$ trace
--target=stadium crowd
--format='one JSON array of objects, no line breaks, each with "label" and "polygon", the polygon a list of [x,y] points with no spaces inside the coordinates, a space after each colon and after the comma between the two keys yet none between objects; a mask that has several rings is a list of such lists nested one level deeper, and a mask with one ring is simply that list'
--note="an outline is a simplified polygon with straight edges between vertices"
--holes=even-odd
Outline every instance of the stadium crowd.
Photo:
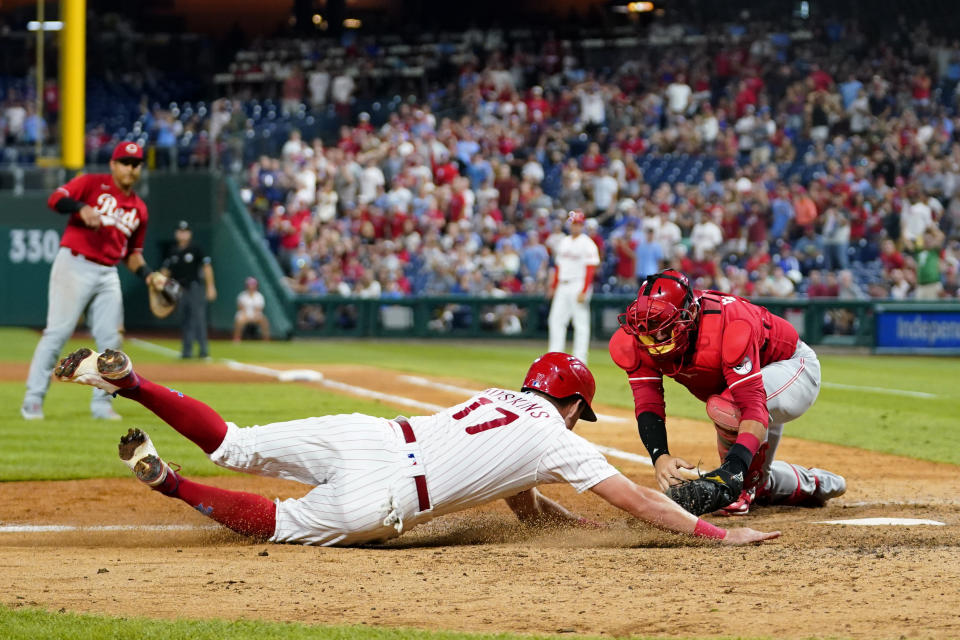
[{"label": "stadium crowd", "polygon": [[956,297],[958,288],[960,168],[955,92],[960,73],[960,46],[931,47],[923,26],[880,43],[869,43],[848,25],[835,25],[815,38],[795,42],[760,25],[733,44],[719,47],[664,47],[630,59],[609,70],[587,65],[568,42],[548,39],[533,49],[497,47],[460,65],[452,88],[464,107],[461,115],[438,118],[429,100],[403,104],[380,125],[363,112],[329,144],[292,132],[278,157],[261,157],[248,170],[249,200],[295,291],[371,296],[465,293],[475,295],[545,292],[551,248],[563,234],[567,211],[581,208],[588,215],[588,231],[603,252],[597,291],[630,292],[648,274],[670,265],[691,275],[699,286],[764,297],[923,298]]},{"label": "stadium crowd", "polygon": [[[960,109],[960,43],[936,37],[925,24],[888,24],[881,39],[849,22],[826,20],[795,31],[773,23],[724,24],[696,33],[689,25],[653,23],[643,41],[624,47],[549,36],[511,40],[498,30],[465,32],[430,56],[414,51],[401,59],[369,40],[322,51],[304,41],[265,42],[229,68],[245,80],[258,73],[255,88],[243,80],[223,86],[224,96],[209,103],[164,106],[139,99],[129,127],[115,128],[116,121],[97,123],[88,134],[88,152],[109,147],[118,135],[150,142],[158,166],[207,165],[215,157],[227,168],[245,172],[247,201],[296,292],[370,297],[458,293],[495,296],[545,292],[553,246],[562,235],[568,210],[583,209],[603,260],[596,282],[598,292],[632,292],[641,278],[668,265],[683,270],[702,286],[762,297],[921,298],[957,297],[960,259]],[[46,129],[22,95],[8,90],[0,119],[6,144],[25,142]],[[359,105],[388,103],[374,79],[400,67],[427,70],[416,98],[391,100],[389,109],[358,111]],[[318,131],[313,114],[329,114],[340,124],[338,137]],[[256,143],[282,134],[277,150]],[[261,100],[266,90],[278,101]]]}]

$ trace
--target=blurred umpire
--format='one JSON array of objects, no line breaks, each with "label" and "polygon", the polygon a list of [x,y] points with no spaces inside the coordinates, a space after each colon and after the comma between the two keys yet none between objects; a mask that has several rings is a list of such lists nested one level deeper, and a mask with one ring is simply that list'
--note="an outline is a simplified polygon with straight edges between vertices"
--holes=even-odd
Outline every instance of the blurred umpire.
[{"label": "blurred umpire", "polygon": [[183,295],[179,305],[181,315],[182,339],[182,358],[191,358],[194,341],[199,345],[199,358],[209,357],[207,334],[207,303],[216,300],[216,293],[211,258],[200,248],[192,243],[192,233],[188,221],[182,220],[178,224],[175,234],[175,245],[162,264],[161,270],[164,274],[177,280],[183,286]]}]

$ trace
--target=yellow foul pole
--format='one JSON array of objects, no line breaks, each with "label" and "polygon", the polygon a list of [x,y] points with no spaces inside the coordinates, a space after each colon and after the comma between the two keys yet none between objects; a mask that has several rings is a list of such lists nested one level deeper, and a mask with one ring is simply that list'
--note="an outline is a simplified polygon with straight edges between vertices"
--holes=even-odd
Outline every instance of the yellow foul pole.
[{"label": "yellow foul pole", "polygon": [[85,105],[85,34],[86,0],[61,0],[61,13],[64,25],[61,35],[60,58],[60,79],[62,112],[61,139],[61,152],[63,167],[72,170],[80,170],[84,165]]},{"label": "yellow foul pole", "polygon": [[[44,46],[45,34],[44,30],[45,18],[45,13],[44,0],[37,0],[37,20],[41,28],[37,29],[36,44],[36,58],[35,81],[36,86],[35,105],[35,114],[43,121],[44,112],[43,107],[45,70],[44,69]],[[41,157],[43,139],[43,131],[40,127],[35,145],[35,158]]]}]

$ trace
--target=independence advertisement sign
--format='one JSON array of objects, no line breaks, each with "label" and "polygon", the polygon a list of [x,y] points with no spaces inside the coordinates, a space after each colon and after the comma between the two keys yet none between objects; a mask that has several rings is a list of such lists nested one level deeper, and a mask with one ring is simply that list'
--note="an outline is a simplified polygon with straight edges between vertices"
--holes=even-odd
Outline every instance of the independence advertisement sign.
[{"label": "independence advertisement sign", "polygon": [[902,312],[886,311],[879,314],[877,320],[877,350],[894,350],[936,352],[960,352],[960,312]]}]

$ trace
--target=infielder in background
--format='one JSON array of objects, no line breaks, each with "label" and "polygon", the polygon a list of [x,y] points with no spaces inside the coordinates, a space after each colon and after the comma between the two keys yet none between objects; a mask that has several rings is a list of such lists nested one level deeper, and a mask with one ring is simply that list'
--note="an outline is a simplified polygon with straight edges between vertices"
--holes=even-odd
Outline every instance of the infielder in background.
[{"label": "infielder in background", "polygon": [[181,358],[188,358],[192,356],[194,342],[198,344],[198,357],[203,358],[209,357],[207,317],[207,304],[217,298],[211,258],[198,246],[192,242],[192,231],[187,220],[182,220],[178,224],[175,234],[176,244],[162,263],[161,272],[166,276],[171,277],[182,285],[184,291],[180,302],[182,343]]},{"label": "infielder in background", "polygon": [[567,330],[572,318],[574,333],[573,337],[572,354],[583,362],[587,362],[591,328],[590,301],[595,270],[600,263],[599,252],[593,240],[583,233],[585,218],[583,211],[575,210],[570,212],[567,220],[570,234],[562,238],[558,244],[554,259],[555,265],[547,295],[552,301],[548,318],[548,350],[552,352],[564,352]]},{"label": "infielder in background", "polygon": [[579,418],[596,421],[591,405],[595,389],[594,377],[582,362],[567,354],[549,353],[533,362],[519,392],[490,387],[457,405],[430,416],[388,419],[356,414],[316,417],[245,428],[226,422],[210,407],[177,391],[152,383],[134,372],[130,358],[118,351],[96,352],[82,348],[62,360],[56,374],[61,379],[95,386],[141,403],[208,454],[215,464],[243,472],[294,480],[315,487],[301,498],[274,502],[260,495],[216,488],[191,481],[161,460],[146,433],[133,429],[120,439],[119,455],[141,481],[165,495],[178,498],[237,533],[274,542],[325,545],[354,545],[389,539],[435,517],[503,498],[521,520],[533,523],[565,523],[593,527],[598,524],[578,517],[534,489],[539,484],[568,482],[581,492],[589,489],[612,504],[658,527],[736,545],[776,538],[780,532],[764,533],[746,528],[721,529],[686,512],[658,491],[636,485],[611,466],[593,445],[571,431]]},{"label": "infielder in background", "polygon": [[727,515],[746,514],[754,500],[759,504],[800,504],[822,506],[827,500],[845,493],[845,479],[823,469],[809,469],[774,459],[784,423],[798,418],[814,404],[820,389],[820,364],[814,351],[801,340],[791,323],[740,297],[717,292],[692,289],[686,276],[673,269],[649,276],[640,286],[638,297],[619,318],[621,326],[610,339],[609,348],[613,361],[626,371],[634,398],[639,434],[654,463],[658,484],[674,498],[685,498],[690,487],[680,479],[679,468],[692,469],[692,465],[669,452],[665,427],[664,375],[673,378],[706,404],[707,414],[715,424],[721,466],[694,483],[714,482],[730,499],[714,507]]},{"label": "infielder in background", "polygon": [[[86,320],[99,349],[120,348],[123,323],[123,305],[120,281],[115,265],[121,261],[150,286],[161,289],[166,279],[146,265],[142,252],[148,217],[147,206],[133,190],[142,173],[143,149],[133,142],[120,142],[113,151],[110,162],[111,173],[79,175],[54,191],[48,199],[48,207],[69,217],[50,273],[46,327],[32,357],[21,414],[27,420],[43,419],[43,401],[50,384],[50,377],[63,346],[73,333],[81,314],[86,313]],[[95,419],[121,419],[112,407],[112,397],[99,390],[94,390],[90,411]]]}]

